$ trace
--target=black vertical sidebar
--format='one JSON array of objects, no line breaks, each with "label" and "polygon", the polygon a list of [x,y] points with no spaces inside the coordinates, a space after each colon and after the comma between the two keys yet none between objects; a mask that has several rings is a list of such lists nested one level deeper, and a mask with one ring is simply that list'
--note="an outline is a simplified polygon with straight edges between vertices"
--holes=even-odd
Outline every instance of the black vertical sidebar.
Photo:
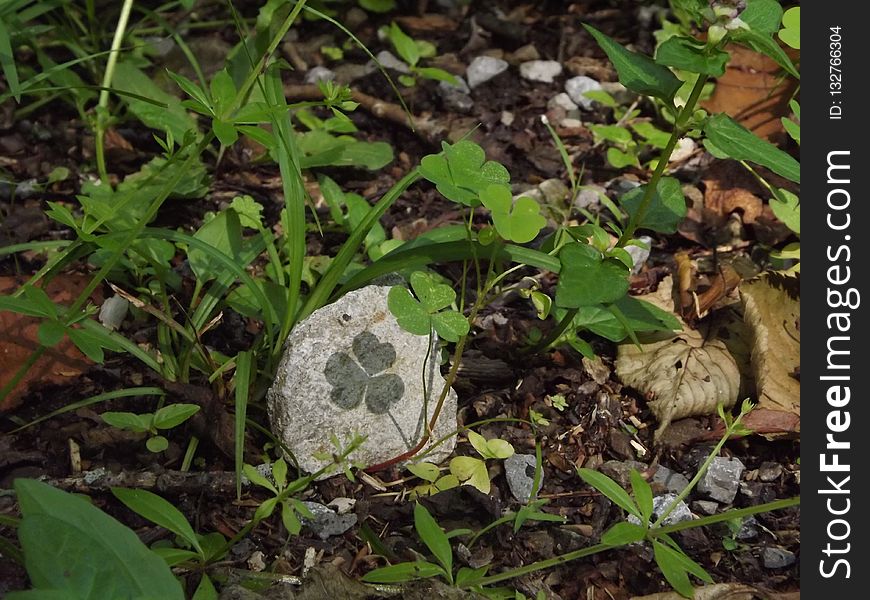
[{"label": "black vertical sidebar", "polygon": [[867,334],[864,302],[870,302],[867,283],[870,236],[863,177],[870,175],[868,156],[870,104],[865,85],[870,63],[870,38],[862,12],[863,2],[836,1],[803,3],[800,65],[802,213],[801,252],[801,348],[801,590],[807,598],[853,599],[867,596],[865,552],[870,548],[867,524],[870,514],[867,489],[870,477],[870,432],[866,397],[870,382],[870,339]]}]

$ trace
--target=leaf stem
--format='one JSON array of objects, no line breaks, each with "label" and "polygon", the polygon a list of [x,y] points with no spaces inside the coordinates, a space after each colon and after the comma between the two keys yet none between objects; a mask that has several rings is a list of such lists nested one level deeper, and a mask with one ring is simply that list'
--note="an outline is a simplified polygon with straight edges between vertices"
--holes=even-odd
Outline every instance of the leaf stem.
[{"label": "leaf stem", "polygon": [[616,246],[624,247],[632,237],[648,211],[660,180],[669,162],[670,157],[680,138],[684,133],[684,128],[689,118],[693,113],[708,78],[707,75],[699,74],[689,97],[677,116],[671,135],[666,146],[660,155],[655,169],[651,178],[647,184],[641,201],[637,211],[630,217],[629,222]]},{"label": "leaf stem", "polygon": [[133,0],[124,0],[112,43],[104,74],[96,112],[95,151],[98,173],[103,184],[108,185],[109,181],[105,159],[104,138],[107,122],[107,116],[109,96],[118,56],[133,6]]}]

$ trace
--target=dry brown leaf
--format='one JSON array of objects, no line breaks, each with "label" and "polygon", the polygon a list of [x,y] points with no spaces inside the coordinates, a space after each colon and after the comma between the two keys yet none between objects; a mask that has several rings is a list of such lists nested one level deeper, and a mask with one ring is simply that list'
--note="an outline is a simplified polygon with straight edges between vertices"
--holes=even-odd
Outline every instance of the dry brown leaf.
[{"label": "dry brown leaf", "polygon": [[788,102],[791,98],[798,82],[790,77],[782,77],[780,68],[776,62],[761,54],[740,46],[730,45],[726,48],[731,56],[725,74],[718,78],[713,95],[701,105],[711,113],[726,112],[757,135],[775,141],[785,138],[784,129],[779,118],[789,114]]},{"label": "dry brown leaf", "polygon": [[[694,593],[693,600],[773,600],[769,594],[762,592],[751,586],[735,583],[726,583],[703,586],[695,589]],[[665,592],[648,595],[631,597],[631,600],[684,600],[682,596],[676,592]]]},{"label": "dry brown leaf", "polygon": [[[783,423],[796,427],[791,430],[786,429],[782,432],[799,432],[800,400],[799,370],[800,366],[800,318],[799,279],[786,277],[773,273],[767,273],[752,281],[741,285],[740,290],[744,305],[744,317],[752,337],[752,362],[759,408],[785,413]],[[796,416],[797,420],[789,417]]]},{"label": "dry brown leaf", "polygon": [[[74,345],[67,336],[54,347],[49,348],[31,368],[20,382],[0,404],[0,411],[11,410],[20,404],[31,385],[44,383],[63,384],[87,370],[93,364]],[[37,334],[41,320],[10,312],[0,311],[0,388],[7,384],[40,345]],[[87,277],[76,275],[58,275],[45,287],[45,291],[54,302],[66,304],[72,302],[89,281]],[[0,294],[11,294],[23,283],[12,277],[0,277]],[[95,293],[91,298],[97,302],[101,302],[101,294]]]},{"label": "dry brown leaf", "polygon": [[[624,384],[638,390],[647,396],[649,407],[659,422],[655,435],[657,440],[673,420],[691,416],[715,414],[720,403],[729,408],[735,404],[741,391],[740,368],[725,343],[718,336],[724,326],[712,317],[704,322],[701,329],[691,329],[681,320],[682,332],[659,334],[642,339],[640,348],[630,342],[619,345],[616,363],[616,372]],[[670,298],[672,282],[668,277],[660,283],[658,291],[642,298],[673,312],[673,304]]]}]

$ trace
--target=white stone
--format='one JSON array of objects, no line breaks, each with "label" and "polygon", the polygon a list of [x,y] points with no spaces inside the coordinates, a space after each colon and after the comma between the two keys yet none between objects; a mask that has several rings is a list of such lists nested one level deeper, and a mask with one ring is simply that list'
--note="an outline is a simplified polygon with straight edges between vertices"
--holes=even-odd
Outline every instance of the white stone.
[{"label": "white stone", "polygon": [[115,330],[119,328],[127,314],[129,305],[128,301],[118,295],[114,295],[104,300],[99,312],[98,319],[102,325],[111,330]]},{"label": "white stone", "polygon": [[696,142],[690,138],[682,138],[679,139],[675,148],[670,157],[670,162],[681,162],[691,157],[697,147]]},{"label": "white stone", "polygon": [[[366,436],[366,441],[350,455],[349,460],[368,466],[389,460],[411,449],[421,437],[425,421],[431,417],[444,384],[437,362],[438,351],[435,342],[426,362],[430,339],[401,330],[387,306],[389,287],[373,285],[348,293],[337,301],[316,311],[297,325],[290,334],[275,379],[267,395],[269,413],[273,432],[289,448],[303,470],[312,474],[330,463],[313,455],[337,451],[329,439],[334,435],[345,447],[355,435]],[[439,463],[452,453],[456,439],[449,434],[457,429],[457,396],[450,389],[431,439],[449,438],[425,458]],[[428,411],[424,419],[423,369],[424,362]]]},{"label": "white stone", "polygon": [[585,110],[592,110],[594,101],[584,95],[586,92],[593,91],[602,90],[602,86],[598,81],[586,76],[576,76],[566,81],[565,86],[565,90],[573,102],[581,108]]},{"label": "white stone", "polygon": [[[635,244],[626,245],[625,249],[632,258],[633,260],[633,266],[631,270],[633,274],[638,274],[649,257],[650,253],[650,245],[652,241],[652,238],[648,236],[640,236],[637,239],[645,244],[646,248]],[[680,490],[670,490],[679,492]]]},{"label": "white stone", "polygon": [[304,79],[305,83],[317,83],[323,81],[332,81],[336,78],[336,74],[331,70],[322,66],[316,66],[307,71]]},{"label": "white stone", "polygon": [[519,68],[521,77],[528,80],[533,81],[547,83],[552,83],[556,77],[560,75],[562,71],[562,66],[559,62],[550,60],[533,60],[521,63]]},{"label": "white stone", "polygon": [[578,119],[574,118],[565,118],[559,121],[559,125],[564,128],[569,129],[576,129],[582,127],[583,125],[582,121]]},{"label": "white stone", "polygon": [[560,92],[548,101],[548,108],[560,108],[564,110],[568,113],[578,110],[578,106],[566,92]]},{"label": "white stone", "polygon": [[467,81],[470,88],[474,88],[488,81],[507,70],[509,64],[504,60],[488,56],[477,56],[468,66],[466,72]]},{"label": "white stone", "polygon": [[410,69],[407,64],[388,51],[387,50],[383,50],[376,55],[376,59],[384,69],[391,69],[404,74],[410,74]]}]

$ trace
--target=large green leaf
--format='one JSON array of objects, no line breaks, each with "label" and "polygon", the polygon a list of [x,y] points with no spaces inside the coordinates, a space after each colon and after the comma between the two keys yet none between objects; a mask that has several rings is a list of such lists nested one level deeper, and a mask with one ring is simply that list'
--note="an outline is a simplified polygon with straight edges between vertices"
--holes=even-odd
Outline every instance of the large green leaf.
[{"label": "large green leaf", "polygon": [[608,36],[591,26],[584,24],[584,28],[592,35],[616,68],[620,82],[629,89],[639,94],[655,96],[669,103],[682,85],[681,81],[666,67],[658,64],[649,57],[635,52],[630,51]]},{"label": "large green leaf", "polygon": [[447,573],[449,577],[452,577],[452,551],[449,540],[447,536],[437,522],[421,503],[416,503],[414,507],[414,518],[415,528],[421,539],[426,545]]},{"label": "large green leaf", "polygon": [[694,39],[681,36],[676,36],[670,38],[660,45],[656,52],[655,62],[662,65],[716,77],[722,76],[725,72],[725,67],[730,57],[729,53],[716,49],[707,50],[704,45],[697,43]]},{"label": "large green leaf", "polygon": [[178,509],[160,496],[146,490],[122,488],[112,488],[112,493],[124,504],[133,511],[152,522],[178,535],[189,543],[202,555],[202,550],[199,544],[198,538],[188,521]]},{"label": "large green leaf", "polygon": [[149,98],[166,106],[161,106],[127,96],[123,97],[130,110],[142,123],[148,127],[169,132],[174,136],[175,140],[182,140],[186,132],[196,127],[196,123],[183,106],[178,98],[164,91],[153,82],[150,78],[137,67],[127,62],[118,62],[116,66],[113,82],[113,86],[121,90]]},{"label": "large green leaf", "polygon": [[[680,323],[672,313],[665,311],[646,301],[630,296],[624,296],[612,304],[622,313],[626,324],[635,332],[670,331],[681,329]],[[584,328],[611,341],[619,342],[625,339],[629,333],[626,329],[625,325],[611,310],[609,306],[582,306],[574,320],[574,326]]]},{"label": "large green leaf", "polygon": [[775,173],[800,184],[800,164],[792,157],[772,144],[758,137],[727,115],[719,114],[708,119],[704,128],[706,135],[715,146],[732,158],[738,160],[747,160],[768,168]]},{"label": "large green leaf", "polygon": [[[685,198],[679,181],[671,177],[662,177],[659,181],[655,192],[646,212],[637,224],[637,228],[644,228],[663,233],[674,233],[687,212]],[[631,189],[619,199],[620,203],[632,217],[638,212],[642,200],[647,188],[647,184]]]},{"label": "large green leaf", "polygon": [[[205,243],[215,251],[232,258],[239,258],[242,253],[241,223],[237,213],[231,209],[226,209],[202,226],[193,237]],[[190,266],[199,281],[205,282],[218,277],[222,271],[220,262],[212,256],[212,253],[197,249],[189,249],[188,258]]]},{"label": "large green leaf", "polygon": [[103,600],[107,598],[185,600],[182,588],[162,559],[146,547],[132,531],[85,500],[34,480],[17,479],[14,484],[23,517],[19,527],[18,535],[25,555],[25,564],[34,589],[66,593],[80,600]]},{"label": "large green leaf", "polygon": [[556,305],[565,308],[576,308],[584,306],[614,302],[626,294],[628,289],[628,271],[624,264],[614,259],[604,259],[598,251],[586,244],[574,243],[566,246],[559,252],[562,266],[556,292]]}]

